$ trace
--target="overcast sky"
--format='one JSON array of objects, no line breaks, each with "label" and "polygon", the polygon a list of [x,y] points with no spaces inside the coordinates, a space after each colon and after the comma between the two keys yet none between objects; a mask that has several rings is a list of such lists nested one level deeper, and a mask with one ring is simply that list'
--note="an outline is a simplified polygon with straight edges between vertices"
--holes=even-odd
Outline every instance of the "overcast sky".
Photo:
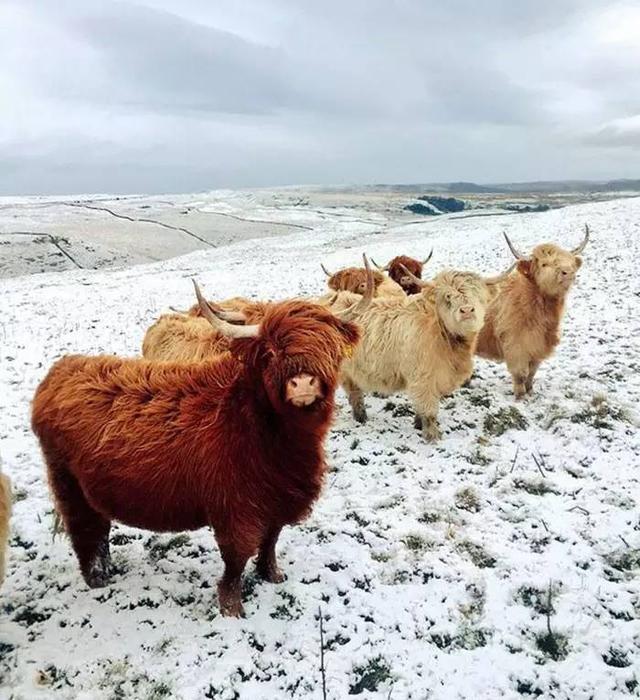
[{"label": "overcast sky", "polygon": [[492,182],[542,179],[640,177],[640,2],[573,0],[190,0],[0,0],[0,193],[165,192],[287,184],[399,183],[465,180]]}]

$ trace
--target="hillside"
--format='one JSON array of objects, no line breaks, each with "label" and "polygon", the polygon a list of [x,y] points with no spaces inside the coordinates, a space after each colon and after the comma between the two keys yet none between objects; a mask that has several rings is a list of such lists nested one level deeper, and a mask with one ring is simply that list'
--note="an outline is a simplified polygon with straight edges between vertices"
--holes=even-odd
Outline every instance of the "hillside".
[{"label": "hillside", "polygon": [[[571,700],[637,697],[640,686],[640,470],[640,302],[640,197],[506,217],[444,218],[398,224],[377,210],[280,208],[277,221],[287,230],[152,263],[109,270],[80,269],[1,279],[0,453],[16,493],[8,574],[0,594],[0,685],[15,698],[106,700],[114,698],[322,698],[319,613],[323,620],[327,697],[467,699],[539,697]],[[258,582],[249,566],[245,586],[246,620],[222,619],[214,595],[222,564],[210,531],[158,535],[117,525],[112,531],[112,554],[118,571],[108,588],[88,590],[64,536],[52,537],[53,513],[40,453],[29,426],[29,401],[53,360],[66,353],[139,354],[144,330],[168,305],[191,305],[193,275],[211,299],[239,295],[273,299],[322,291],[321,261],[331,269],[356,263],[364,250],[380,263],[399,253],[420,256],[435,251],[424,276],[448,265],[495,275],[513,262],[500,234],[505,229],[520,249],[548,240],[573,248],[587,221],[593,235],[569,303],[560,350],[539,370],[535,396],[515,404],[506,367],[479,360],[472,382],[441,405],[442,443],[427,446],[413,427],[412,412],[405,397],[366,398],[371,421],[364,426],[353,423],[343,392],[327,448],[330,469],[321,499],[304,525],[284,530],[278,551],[287,582],[274,586]],[[259,221],[267,211],[247,194],[219,193],[212,210]],[[39,230],[36,211],[29,230]]]}]

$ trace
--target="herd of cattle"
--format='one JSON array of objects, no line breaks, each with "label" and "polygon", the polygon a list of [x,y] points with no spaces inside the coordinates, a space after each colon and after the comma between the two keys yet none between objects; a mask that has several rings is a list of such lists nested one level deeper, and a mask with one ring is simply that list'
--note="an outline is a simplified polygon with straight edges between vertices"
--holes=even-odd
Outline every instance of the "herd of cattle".
[{"label": "herd of cattle", "polygon": [[[402,255],[373,271],[364,255],[364,266],[327,273],[329,292],[317,298],[257,302],[238,297],[222,301],[207,301],[194,281],[197,302],[190,310],[162,315],[145,333],[141,358],[73,355],[58,360],[38,387],[33,401],[32,424],[42,449],[57,510],[74,549],[87,585],[104,586],[110,577],[109,533],[112,521],[160,532],[212,527],[226,568],[217,588],[221,613],[234,616],[242,614],[241,577],[247,561],[257,553],[257,573],[268,582],[283,581],[274,550],[282,527],[304,519],[320,492],[326,467],[323,445],[333,416],[335,390],[340,383],[345,388],[355,421],[366,422],[365,392],[406,393],[414,406],[416,426],[428,442],[439,439],[438,402],[470,379],[475,355],[507,363],[516,399],[531,392],[536,371],[557,345],[565,299],[582,261],[579,256],[590,238],[587,226],[581,243],[570,252],[553,244],[540,244],[525,256],[504,236],[517,262],[503,274],[489,278],[475,272],[444,270],[428,281],[422,280],[423,262]],[[9,485],[0,479],[0,580],[3,575],[9,507]]]}]

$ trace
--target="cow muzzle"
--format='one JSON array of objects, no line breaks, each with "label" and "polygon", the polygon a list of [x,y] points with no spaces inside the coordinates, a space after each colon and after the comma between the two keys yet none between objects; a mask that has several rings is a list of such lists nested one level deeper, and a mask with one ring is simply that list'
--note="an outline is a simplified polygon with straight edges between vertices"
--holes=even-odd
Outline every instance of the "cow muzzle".
[{"label": "cow muzzle", "polygon": [[475,309],[472,305],[464,306],[459,308],[459,319],[462,321],[467,321],[474,320],[476,316]]},{"label": "cow muzzle", "polygon": [[286,386],[286,401],[291,402],[294,406],[299,407],[309,406],[319,398],[323,398],[323,394],[320,380],[315,376],[307,374],[300,374],[288,380]]}]

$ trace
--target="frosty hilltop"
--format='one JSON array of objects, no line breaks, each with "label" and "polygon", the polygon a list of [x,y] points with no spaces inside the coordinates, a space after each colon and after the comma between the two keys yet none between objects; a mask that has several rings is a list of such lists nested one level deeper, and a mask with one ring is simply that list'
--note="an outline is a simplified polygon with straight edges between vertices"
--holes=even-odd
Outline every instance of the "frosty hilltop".
[{"label": "frosty hilltop", "polygon": [[[13,698],[345,698],[624,698],[637,696],[640,680],[640,550],[639,309],[640,199],[634,192],[431,192],[464,202],[447,214],[416,189],[292,188],[173,196],[4,198],[0,205],[2,327],[0,455],[13,495],[0,491],[0,544],[7,555],[0,630],[0,685]],[[51,537],[59,518],[65,535]],[[412,203],[438,211],[421,214]]]}]

